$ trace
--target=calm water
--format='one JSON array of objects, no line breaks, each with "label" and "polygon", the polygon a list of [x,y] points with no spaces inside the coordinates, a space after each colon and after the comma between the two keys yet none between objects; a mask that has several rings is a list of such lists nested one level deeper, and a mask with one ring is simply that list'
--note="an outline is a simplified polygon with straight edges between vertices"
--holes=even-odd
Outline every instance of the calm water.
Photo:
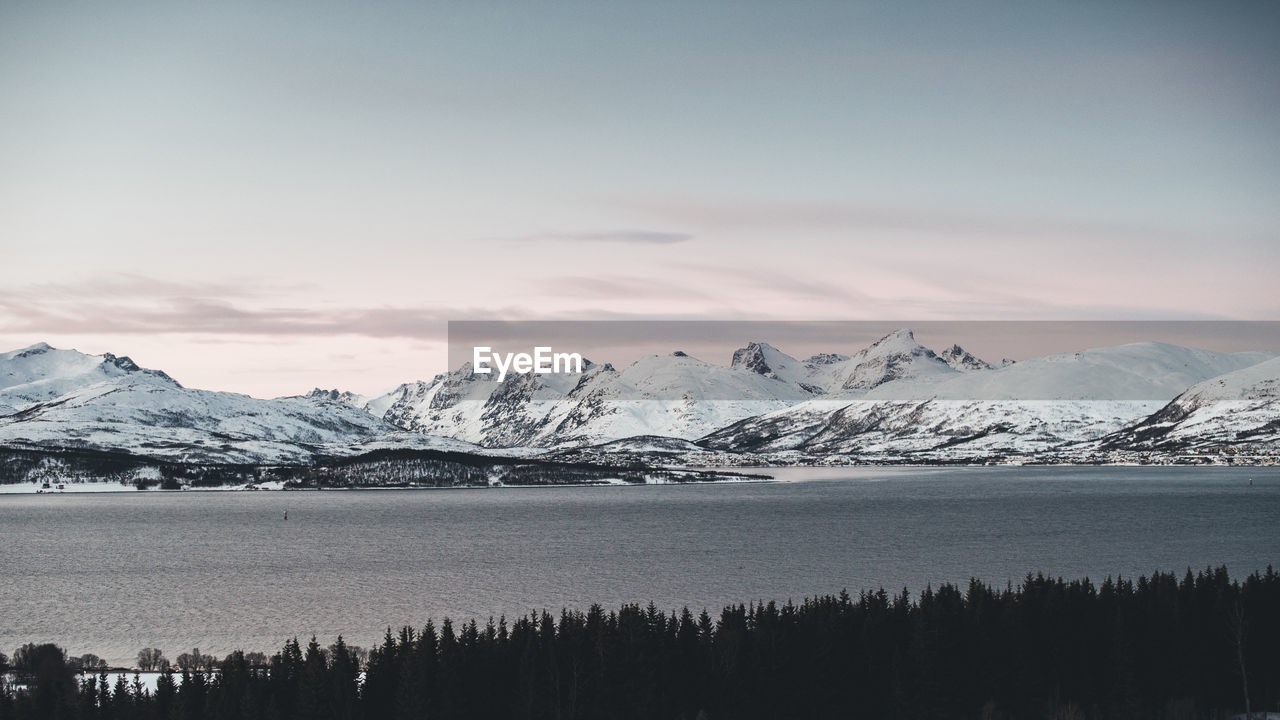
[{"label": "calm water", "polygon": [[761,598],[782,600],[848,589],[918,587],[976,577],[1002,584],[1036,571],[1072,577],[1187,569],[1226,563],[1235,575],[1280,563],[1280,469],[1003,468],[993,469],[794,471],[785,475],[795,482],[733,485],[520,489],[0,496],[0,648],[7,652],[26,641],[56,641],[77,655],[91,651],[114,663],[130,662],[142,646],[161,647],[171,659],[191,646],[221,654],[236,648],[273,652],[289,637],[317,635],[327,644],[339,633],[357,644],[370,646],[387,626],[420,625],[429,617],[471,618],[540,609],[655,601],[662,608],[709,607]]}]

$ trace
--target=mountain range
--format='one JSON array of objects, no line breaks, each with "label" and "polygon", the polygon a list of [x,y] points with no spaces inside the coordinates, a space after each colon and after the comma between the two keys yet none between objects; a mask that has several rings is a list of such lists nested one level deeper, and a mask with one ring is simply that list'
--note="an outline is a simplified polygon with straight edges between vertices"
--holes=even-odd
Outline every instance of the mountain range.
[{"label": "mountain range", "polygon": [[0,355],[0,448],[31,453],[62,451],[108,452],[172,463],[254,466],[302,465],[381,452],[439,452],[498,457],[585,457],[618,463],[715,464],[846,462],[980,462],[1047,459],[1065,461],[1136,460],[1150,462],[1205,455],[1266,461],[1280,456],[1280,358],[1273,352],[1222,353],[1149,342],[1091,349],[1013,362],[990,363],[954,345],[939,353],[923,346],[904,328],[850,355],[826,353],[799,360],[764,342],[751,342],[733,353],[728,366],[709,363],[679,351],[644,357],[624,369],[587,360],[579,374],[512,374],[503,380],[472,373],[469,365],[371,397],[335,390],[316,390],[306,395],[271,399],[185,388],[164,372],[142,368],[127,357],[56,349],[42,343]]}]

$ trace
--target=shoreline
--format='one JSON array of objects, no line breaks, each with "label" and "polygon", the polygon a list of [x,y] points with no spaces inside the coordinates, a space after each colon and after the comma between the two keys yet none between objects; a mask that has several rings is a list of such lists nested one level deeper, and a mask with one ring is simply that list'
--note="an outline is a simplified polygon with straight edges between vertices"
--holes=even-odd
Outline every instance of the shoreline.
[{"label": "shoreline", "polygon": [[[65,486],[45,488],[41,482],[0,483],[0,495],[83,495],[137,493],[175,494],[194,493],[382,491],[424,491],[638,487],[695,485],[699,486],[788,483],[802,480],[786,476],[797,472],[823,475],[827,479],[841,479],[832,475],[871,471],[1004,470],[1045,469],[1178,469],[1249,470],[1269,471],[1280,465],[1207,464],[1073,463],[978,464],[944,463],[922,464],[883,463],[879,464],[822,465],[723,466],[694,467],[674,466],[661,469],[670,472],[725,473],[724,477],[668,481],[630,482],[615,478],[591,482],[505,484],[415,485],[362,485],[289,487],[282,481],[269,481],[252,486],[232,485],[172,488],[151,487],[141,488],[134,485],[110,481],[82,481],[60,483]],[[771,475],[753,475],[751,471],[769,471]]]}]

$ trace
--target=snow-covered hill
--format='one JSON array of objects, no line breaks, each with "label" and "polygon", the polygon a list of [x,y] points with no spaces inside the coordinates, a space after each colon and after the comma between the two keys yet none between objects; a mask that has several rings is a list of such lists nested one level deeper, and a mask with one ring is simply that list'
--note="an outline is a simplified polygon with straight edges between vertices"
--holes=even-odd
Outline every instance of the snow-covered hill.
[{"label": "snow-covered hill", "polygon": [[51,400],[73,390],[105,380],[141,374],[173,382],[165,373],[141,369],[129,358],[106,354],[98,356],[87,355],[71,350],[55,349],[44,343],[38,343],[26,348],[0,354],[0,415],[9,414],[33,403]]},{"label": "snow-covered hill", "polygon": [[406,447],[465,449],[465,443],[404,433],[364,411],[323,394],[265,400],[244,395],[184,388],[163,372],[141,369],[126,357],[88,355],[41,344],[0,356],[0,397],[5,409],[0,412],[0,444],[16,447],[50,447],[121,451],[150,457],[201,462],[261,464],[305,462],[317,456],[352,454],[390,444]]},{"label": "snow-covered hill", "polygon": [[407,383],[377,398],[319,388],[304,396],[263,400],[237,394],[184,388],[163,372],[140,368],[127,357],[88,355],[41,344],[0,355],[0,448],[80,448],[199,463],[290,464],[378,451],[431,450],[520,456],[551,449],[582,449],[575,457],[623,458],[630,456],[728,464],[726,453],[781,462],[833,457],[935,461],[1034,454],[1064,448],[1177,450],[1243,442],[1280,445],[1280,403],[1276,398],[1276,353],[1220,353],[1156,343],[1139,343],[1036,358],[995,367],[955,345],[938,354],[922,345],[904,328],[850,355],[830,353],[799,360],[762,341],[738,349],[728,365],[708,363],[681,352],[647,356],[623,369],[587,361],[580,373],[544,374],[475,375],[467,365],[424,382]]},{"label": "snow-covered hill", "polygon": [[1162,343],[1142,342],[1117,346],[1097,348],[1030,359],[986,372],[975,372],[922,378],[921,382],[887,384],[866,393],[868,399],[921,400],[933,398],[963,401],[992,401],[1007,400],[1152,401],[1162,404],[1197,382],[1274,358],[1274,353],[1256,352],[1226,353],[1192,349]]},{"label": "snow-covered hill", "polygon": [[[1154,412],[1189,385],[1268,360],[1274,353],[1220,353],[1157,343],[1140,343],[1044,357],[994,368],[963,359],[967,354],[955,347],[944,354],[966,370],[961,371],[916,342],[908,331],[899,331],[871,347],[841,385],[842,392],[737,423],[705,436],[699,443],[713,450],[760,453],[798,451],[816,455],[914,456],[925,460],[1031,453],[1098,438]],[[886,348],[878,365],[869,363],[876,347]]]},{"label": "snow-covered hill", "polygon": [[[838,383],[831,389],[846,396],[856,396],[890,383],[931,383],[955,377],[964,373],[930,350],[919,344],[910,329],[901,329],[882,338],[844,362],[831,365]],[[958,347],[954,347],[962,357],[969,355]]]},{"label": "snow-covered hill", "polygon": [[[448,436],[491,448],[596,443],[639,435],[659,435],[693,438],[742,418],[791,406],[824,391],[751,369],[710,364],[677,351],[666,356],[648,355],[620,372],[611,366],[587,362],[581,374],[535,375],[509,375],[504,381],[471,373],[468,365],[428,382],[410,383],[397,389],[382,418],[404,429]],[[797,361],[777,353],[773,359],[789,370]]]},{"label": "snow-covered hill", "polygon": [[501,383],[491,376],[475,376],[467,366],[429,381],[407,384],[364,405],[372,412],[387,407],[379,416],[402,429],[449,436],[488,447],[588,445],[646,434],[691,440],[747,418],[781,411],[820,398],[856,398],[872,389],[897,381],[929,382],[991,368],[959,347],[951,348],[950,363],[916,343],[910,330],[901,330],[850,356],[830,353],[799,360],[764,342],[753,342],[734,352],[728,367],[696,359],[682,352],[646,356],[620,372],[609,365],[588,364],[581,375],[510,376]]},{"label": "snow-covered hill", "polygon": [[1191,387],[1152,415],[1103,439],[1102,447],[1141,450],[1187,451],[1204,448],[1249,445],[1280,446],[1280,357],[1203,381]]}]

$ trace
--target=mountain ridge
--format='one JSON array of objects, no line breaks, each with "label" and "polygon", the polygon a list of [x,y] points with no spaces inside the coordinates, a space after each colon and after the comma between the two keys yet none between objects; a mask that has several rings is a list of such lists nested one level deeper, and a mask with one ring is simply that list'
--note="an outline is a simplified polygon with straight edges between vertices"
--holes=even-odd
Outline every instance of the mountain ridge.
[{"label": "mountain ridge", "polygon": [[[485,454],[535,454],[548,449],[605,446],[604,454],[615,458],[642,451],[668,458],[711,454],[776,457],[785,462],[824,458],[942,461],[1074,452],[1173,452],[1225,445],[1277,446],[1280,442],[1280,406],[1273,395],[1280,373],[1276,352],[1221,353],[1158,343],[1134,343],[992,365],[954,344],[939,354],[921,345],[905,327],[852,354],[822,353],[801,361],[758,339],[735,351],[726,367],[678,353],[645,356],[623,370],[586,360],[581,373],[553,375],[514,374],[501,381],[469,372],[469,365],[371,397],[333,389],[274,399],[185,388],[161,371],[141,368],[126,356],[85,354],[40,343],[0,355],[0,446],[84,448],[125,451],[183,462],[292,463],[394,448],[444,449]],[[1164,442],[1155,439],[1169,423],[1182,424]],[[1226,429],[1230,414],[1254,424]]]}]

